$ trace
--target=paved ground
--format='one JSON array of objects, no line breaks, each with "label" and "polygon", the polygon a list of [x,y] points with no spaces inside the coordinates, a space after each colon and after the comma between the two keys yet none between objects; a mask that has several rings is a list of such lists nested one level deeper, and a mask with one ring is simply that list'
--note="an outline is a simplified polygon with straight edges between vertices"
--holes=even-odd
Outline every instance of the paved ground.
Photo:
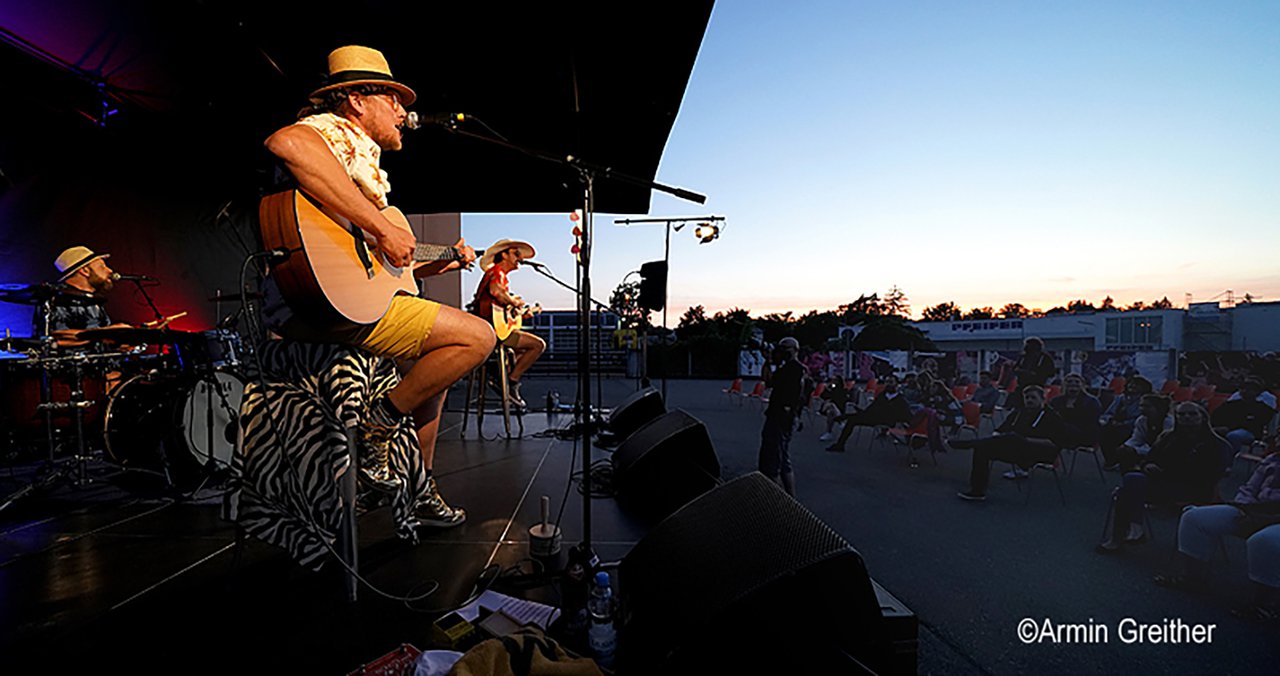
[{"label": "paved ground", "polygon": [[[798,477],[798,500],[860,550],[872,576],[917,613],[921,623],[921,673],[981,671],[996,673],[1270,673],[1280,661],[1280,626],[1263,627],[1232,618],[1228,610],[1249,600],[1242,540],[1227,542],[1228,562],[1215,562],[1212,595],[1189,595],[1155,587],[1150,578],[1171,561],[1175,516],[1153,516],[1156,541],[1108,558],[1094,553],[1117,474],[1107,474],[1104,484],[1088,456],[1082,456],[1074,474],[1061,480],[1067,504],[1062,506],[1050,475],[1038,473],[1023,488],[1030,500],[1011,482],[995,478],[986,503],[967,503],[954,496],[966,484],[971,453],[963,450],[939,458],[935,467],[925,452],[919,468],[908,468],[904,451],[873,443],[870,430],[861,430],[845,454],[826,453],[818,440],[823,424],[819,418],[795,436],[791,449]],[[668,387],[671,406],[684,409],[707,423],[728,476],[754,470],[761,418],[757,407],[728,402],[720,393],[726,382],[672,381]],[[1189,624],[1217,624],[1211,645],[1123,644],[1118,624],[1127,617],[1145,624],[1177,619]],[[1025,644],[1016,637],[1022,619],[1108,627],[1108,643],[1092,645]],[[1238,473],[1222,485],[1229,497],[1242,477]]]},{"label": "paved ground", "polygon": [[[460,440],[460,417],[451,413],[442,436],[435,469],[447,499],[468,509],[468,523],[453,530],[427,533],[414,548],[393,539],[384,514],[375,510],[361,520],[361,571],[370,582],[391,595],[417,595],[439,586],[427,599],[411,603],[385,599],[366,589],[354,606],[342,602],[337,572],[316,574],[301,570],[276,549],[251,541],[236,562],[233,529],[217,517],[216,499],[179,502],[130,490],[61,491],[23,501],[0,515],[0,667],[30,666],[35,659],[59,672],[73,665],[116,666],[133,673],[214,673],[285,664],[294,672],[344,673],[406,642],[425,647],[431,617],[466,598],[479,571],[492,561],[508,567],[527,556],[526,529],[538,519],[538,496],[547,494],[562,518],[567,544],[582,538],[582,500],[574,490],[564,500],[569,473],[580,467],[572,443],[534,434],[567,423],[565,416],[527,415],[525,439],[477,441],[473,426]],[[792,449],[799,480],[799,501],[861,551],[871,575],[920,617],[920,673],[1270,673],[1278,662],[1277,627],[1260,627],[1233,619],[1228,610],[1248,600],[1242,542],[1228,542],[1228,562],[1216,562],[1213,594],[1194,597],[1157,588],[1149,580],[1170,559],[1174,517],[1155,517],[1156,541],[1111,559],[1093,554],[1115,475],[1101,482],[1088,457],[1063,484],[1067,505],[1061,505],[1051,477],[1037,474],[1025,487],[1031,499],[997,478],[986,504],[969,504],[954,497],[967,475],[969,453],[962,451],[910,470],[901,450],[871,444],[871,435],[861,432],[844,455],[823,452],[817,420],[796,436]],[[727,479],[755,470],[761,416],[757,407],[726,400],[722,382],[670,381],[669,406],[682,408],[707,425]],[[593,542],[603,559],[620,559],[647,533],[647,526],[607,499],[592,501]],[[1170,619],[1216,625],[1213,643],[1205,645],[1126,645],[1117,629],[1125,617],[1150,624]],[[1017,639],[1017,625],[1022,620],[1107,627],[1109,642],[1092,645],[1027,645]],[[570,402],[573,383],[533,378],[525,386],[526,399],[538,406],[552,387]],[[611,406],[635,390],[634,380],[605,380],[602,401]],[[487,436],[500,431],[500,417],[486,419]],[[16,480],[0,472],[0,487],[8,491]],[[534,593],[556,603],[554,590]]]}]

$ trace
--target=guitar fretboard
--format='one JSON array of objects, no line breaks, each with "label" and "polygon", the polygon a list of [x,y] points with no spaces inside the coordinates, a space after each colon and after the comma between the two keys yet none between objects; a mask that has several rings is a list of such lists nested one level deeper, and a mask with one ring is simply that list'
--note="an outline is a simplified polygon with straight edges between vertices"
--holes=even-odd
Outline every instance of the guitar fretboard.
[{"label": "guitar fretboard", "polygon": [[419,243],[415,246],[414,257],[415,262],[446,261],[450,261],[458,259],[458,252],[453,246]]}]

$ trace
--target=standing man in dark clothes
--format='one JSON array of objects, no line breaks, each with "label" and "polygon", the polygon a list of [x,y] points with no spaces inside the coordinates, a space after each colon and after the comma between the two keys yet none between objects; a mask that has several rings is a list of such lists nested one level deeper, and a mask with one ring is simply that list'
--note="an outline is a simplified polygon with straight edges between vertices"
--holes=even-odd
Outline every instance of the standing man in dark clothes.
[{"label": "standing man in dark clothes", "polygon": [[1022,354],[1014,365],[1014,374],[1017,380],[1017,387],[1007,400],[1012,402],[1010,408],[1020,408],[1023,402],[1022,391],[1027,386],[1045,387],[1056,372],[1056,367],[1051,356],[1044,351],[1043,341],[1037,337],[1030,337],[1025,340]]},{"label": "standing man in dark clothes", "polygon": [[1032,385],[1023,389],[1023,406],[1015,411],[1002,423],[995,436],[978,439],[950,441],[952,448],[972,448],[974,452],[971,469],[969,490],[958,493],[958,497],[972,501],[983,501],[989,480],[990,463],[995,460],[1009,462],[1025,469],[1042,462],[1053,462],[1057,456],[1065,426],[1058,414],[1045,406],[1043,387]]},{"label": "standing man in dark clothes", "polygon": [[762,429],[758,465],[760,472],[774,481],[780,481],[782,488],[791,496],[795,496],[795,481],[789,454],[789,446],[796,417],[802,405],[802,383],[805,373],[804,366],[796,359],[799,349],[798,341],[791,336],[782,339],[763,369],[762,376],[766,386],[771,388],[768,405],[765,411],[765,422]]},{"label": "standing man in dark clothes", "polygon": [[845,426],[836,442],[824,449],[833,452],[843,452],[847,441],[856,427],[881,425],[890,426],[900,423],[908,423],[913,416],[905,396],[899,392],[897,377],[888,374],[883,380],[884,388],[868,407],[840,417],[845,421]]}]

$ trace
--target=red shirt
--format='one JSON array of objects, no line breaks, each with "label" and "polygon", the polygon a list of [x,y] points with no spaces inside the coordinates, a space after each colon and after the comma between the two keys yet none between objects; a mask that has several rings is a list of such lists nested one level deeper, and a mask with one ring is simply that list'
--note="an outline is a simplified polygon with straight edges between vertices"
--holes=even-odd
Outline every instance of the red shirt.
[{"label": "red shirt", "polygon": [[494,265],[483,275],[476,292],[474,299],[475,313],[484,319],[492,319],[492,309],[496,301],[491,292],[491,286],[495,281],[500,288],[509,293],[509,285],[507,273],[498,265]]}]

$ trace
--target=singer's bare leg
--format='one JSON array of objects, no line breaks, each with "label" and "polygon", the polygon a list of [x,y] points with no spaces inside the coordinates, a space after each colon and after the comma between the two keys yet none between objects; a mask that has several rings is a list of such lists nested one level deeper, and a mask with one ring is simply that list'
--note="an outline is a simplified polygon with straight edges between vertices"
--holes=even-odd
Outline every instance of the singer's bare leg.
[{"label": "singer's bare leg", "polygon": [[487,358],[494,348],[495,336],[489,323],[475,316],[447,306],[442,306],[424,344],[424,353],[403,376],[401,382],[387,394],[398,411],[415,412],[437,396]]},{"label": "singer's bare leg", "polygon": [[516,340],[513,346],[515,354],[515,363],[509,375],[510,380],[518,382],[523,374],[533,365],[546,349],[546,342],[537,335],[518,330],[514,335]]},{"label": "singer's bare leg", "polygon": [[424,468],[429,471],[433,469],[433,462],[436,443],[445,397],[444,393],[441,393],[414,411],[414,421],[421,450],[421,455]]}]

